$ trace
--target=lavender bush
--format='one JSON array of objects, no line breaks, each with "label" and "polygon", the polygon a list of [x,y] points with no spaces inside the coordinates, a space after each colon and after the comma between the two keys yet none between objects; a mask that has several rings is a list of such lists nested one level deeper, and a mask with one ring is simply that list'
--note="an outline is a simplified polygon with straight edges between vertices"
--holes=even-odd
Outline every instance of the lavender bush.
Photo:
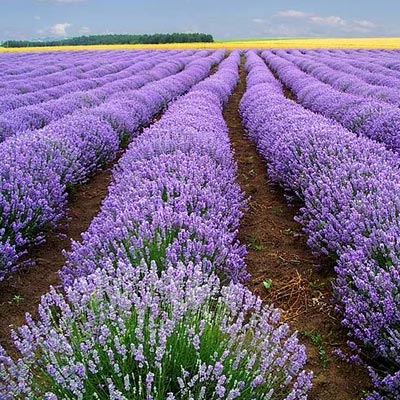
[{"label": "lavender bush", "polygon": [[[244,202],[243,195],[235,182],[236,167],[232,158],[226,126],[222,117],[222,106],[237,83],[239,54],[234,52],[221,64],[217,73],[195,86],[190,93],[177,100],[160,120],[133,142],[114,172],[115,181],[98,217],[94,221],[81,244],[76,244],[70,259],[72,263],[63,272],[65,296],[53,289],[41,299],[38,321],[27,315],[27,324],[13,334],[15,345],[21,357],[15,362],[0,348],[0,394],[5,399],[169,399],[257,399],[306,400],[311,384],[311,373],[305,371],[305,348],[299,344],[295,334],[290,334],[288,326],[279,322],[279,312],[271,307],[263,307],[261,300],[239,283],[228,281],[243,279],[246,274],[243,263],[244,249],[235,242],[236,231]],[[225,287],[214,271],[224,276]],[[219,81],[223,82],[222,89],[214,84]]]},{"label": "lavender bush", "polygon": [[[117,102],[119,108],[115,108],[116,100],[111,100],[107,104],[109,113],[116,118],[110,121],[108,116],[96,109],[91,113],[76,113],[61,119],[36,132],[26,132],[8,140],[0,145],[0,153],[5,161],[0,168],[1,181],[0,186],[0,247],[0,281],[9,272],[14,271],[20,258],[31,245],[43,241],[47,230],[55,226],[65,213],[66,191],[69,187],[83,182],[101,165],[114,158],[121,143],[136,135],[139,129],[145,124],[170,101],[182,94],[208,74],[212,65],[218,62],[224,55],[224,51],[218,51],[208,57],[203,58],[204,53],[197,59],[191,61],[183,71],[171,77],[164,71],[165,77],[138,90],[128,92]],[[121,126],[122,121],[129,121],[129,125],[124,126],[123,135],[115,125],[109,125],[117,120]],[[180,66],[179,61],[174,68]]]},{"label": "lavender bush", "polygon": [[27,324],[14,333],[15,343],[22,357],[17,363],[5,355],[1,356],[0,377],[0,391],[3,399],[161,399],[306,399],[311,376],[303,370],[305,362],[305,350],[294,335],[289,334],[287,325],[279,323],[279,312],[271,308],[262,307],[261,301],[240,285],[221,286],[217,277],[205,275],[201,266],[179,264],[160,273],[157,266],[142,263],[137,266],[121,263],[116,266],[105,263],[94,274],[77,280],[66,291],[66,298],[53,290],[42,298],[38,322],[28,316]]},{"label": "lavender bush", "polygon": [[298,195],[305,202],[298,219],[303,225],[308,237],[308,243],[315,251],[332,256],[337,262],[335,269],[338,275],[335,287],[339,302],[338,309],[342,312],[344,325],[349,329],[352,349],[366,349],[373,361],[370,370],[376,385],[386,400],[399,398],[400,342],[398,336],[400,317],[398,265],[399,251],[397,241],[400,236],[399,203],[400,196],[399,163],[398,156],[381,145],[366,138],[358,137],[337,124],[305,109],[294,102],[285,98],[277,85],[267,83],[273,77],[266,67],[262,72],[262,61],[252,52],[248,56],[249,81],[253,82],[244,96],[240,107],[243,121],[249,134],[255,141],[260,152],[267,160],[270,177]]},{"label": "lavender bush", "polygon": [[4,279],[6,272],[13,271],[19,258],[26,252],[28,244],[41,242],[44,238],[43,232],[47,228],[56,224],[63,217],[62,209],[66,202],[66,193],[65,188],[57,171],[63,170],[68,164],[60,152],[53,149],[50,143],[38,141],[28,141],[23,137],[10,143],[5,147],[0,147],[0,156],[3,161],[0,167],[0,267],[0,279]]},{"label": "lavender bush", "polygon": [[311,76],[302,71],[291,62],[266,51],[262,53],[269,67],[276,72],[281,80],[293,93],[299,103],[310,110],[331,118],[340,123],[349,130],[383,143],[390,149],[400,152],[400,137],[398,133],[400,125],[400,112],[398,108],[378,100],[341,92]]}]

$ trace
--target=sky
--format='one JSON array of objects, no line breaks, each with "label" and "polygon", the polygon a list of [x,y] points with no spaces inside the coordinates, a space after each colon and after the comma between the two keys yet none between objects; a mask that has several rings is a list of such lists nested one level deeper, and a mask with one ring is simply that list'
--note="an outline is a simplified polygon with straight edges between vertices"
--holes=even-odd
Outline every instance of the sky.
[{"label": "sky", "polygon": [[343,37],[400,36],[400,25],[398,21],[400,14],[400,0],[225,0],[147,0],[143,1],[131,0],[0,0],[0,40],[19,39],[59,38],[93,34],[118,33],[130,33],[199,32],[210,33],[217,39],[277,37]]}]

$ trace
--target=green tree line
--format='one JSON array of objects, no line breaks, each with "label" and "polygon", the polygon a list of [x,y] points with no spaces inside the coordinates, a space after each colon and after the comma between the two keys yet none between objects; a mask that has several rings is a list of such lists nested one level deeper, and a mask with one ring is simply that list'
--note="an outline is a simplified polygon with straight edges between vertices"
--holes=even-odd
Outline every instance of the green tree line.
[{"label": "green tree line", "polygon": [[172,33],[168,34],[143,34],[139,35],[125,34],[116,34],[96,35],[82,36],[59,40],[41,41],[8,40],[2,43],[2,47],[23,47],[46,46],[88,45],[101,45],[124,44],[150,44],[173,43],[207,42],[213,42],[213,36],[209,34],[199,33]]}]

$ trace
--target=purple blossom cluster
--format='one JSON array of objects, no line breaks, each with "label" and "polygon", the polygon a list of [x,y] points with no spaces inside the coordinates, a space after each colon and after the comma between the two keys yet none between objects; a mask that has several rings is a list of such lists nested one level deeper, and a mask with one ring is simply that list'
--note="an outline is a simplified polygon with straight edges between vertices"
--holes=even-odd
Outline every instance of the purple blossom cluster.
[{"label": "purple blossom cluster", "polygon": [[248,88],[240,106],[243,122],[250,137],[255,141],[260,152],[268,162],[268,171],[271,178],[299,196],[305,202],[298,219],[302,223],[308,238],[308,243],[316,252],[330,255],[336,259],[337,280],[334,285],[344,326],[349,329],[352,348],[367,355],[367,361],[372,363],[370,368],[377,390],[369,399],[400,399],[400,300],[399,296],[400,280],[399,270],[400,206],[400,176],[398,155],[388,150],[382,145],[364,137],[359,137],[334,122],[303,108],[295,102],[284,97],[281,89],[261,58],[252,52],[247,54]]},{"label": "purple blossom cluster", "polygon": [[234,51],[221,63],[217,72],[194,86],[190,92],[173,103],[161,119],[132,142],[114,172],[114,182],[99,214],[83,237],[82,243],[76,243],[62,274],[65,296],[53,289],[41,299],[38,321],[27,315],[27,324],[12,334],[21,359],[14,361],[0,348],[0,396],[5,399],[145,399],[149,400],[220,399],[259,399],[306,400],[311,384],[311,373],[304,370],[306,355],[295,334],[290,334],[288,325],[279,323],[279,312],[271,307],[262,306],[262,302],[239,282],[247,276],[243,260],[246,251],[236,240],[237,229],[245,202],[243,193],[235,182],[236,169],[221,109],[237,83],[240,54]]},{"label": "purple blossom cluster", "polygon": [[[111,78],[115,74],[126,74],[133,65],[142,60],[151,59],[155,52],[139,51],[132,54],[125,51],[79,52],[62,52],[55,56],[55,53],[47,53],[37,54],[31,53],[12,61],[13,57],[9,54],[0,56],[0,61],[4,58],[0,78],[1,110],[14,108],[13,100],[17,99],[16,95],[20,95],[21,103],[25,103],[25,98],[29,98],[30,94],[38,94],[42,90],[44,94],[55,95],[60,88],[63,93],[61,86],[76,81],[83,81],[89,79],[107,78]],[[34,69],[23,73],[18,70],[22,66],[25,70],[28,65]],[[51,88],[58,88],[52,92]],[[46,89],[51,89],[47,93]],[[42,101],[46,99],[45,95]]]},{"label": "purple blossom cluster", "polygon": [[142,126],[149,123],[155,114],[162,110],[166,104],[187,91],[195,84],[205,78],[213,65],[219,62],[224,55],[224,51],[219,51],[207,57],[203,51],[188,63],[185,69],[176,73],[181,64],[180,59],[159,64],[158,71],[152,77],[158,81],[148,83],[140,89],[127,91],[117,99],[112,98],[101,106],[95,108],[89,112],[78,112],[53,122],[41,130],[26,132],[9,139],[0,145],[0,153],[4,161],[0,168],[0,280],[7,274],[15,270],[18,261],[30,245],[39,243],[44,240],[46,231],[55,226],[64,214],[68,188],[83,182],[100,166],[114,158],[121,143],[136,135]]},{"label": "purple blossom cluster", "polygon": [[[86,111],[96,106],[102,105],[113,97],[122,93],[126,95],[148,83],[178,73],[190,62],[208,54],[207,50],[193,55],[192,51],[169,55],[160,54],[152,57],[148,56],[142,61],[135,62],[122,74],[117,72],[102,78],[94,77],[69,83],[67,87],[52,87],[46,91],[42,90],[32,94],[15,96],[17,101],[24,97],[29,102],[34,96],[37,100],[30,104],[5,112],[0,115],[0,142],[18,133],[28,130],[40,129],[52,122],[76,111]],[[36,104],[40,98],[45,98],[49,90],[57,98]],[[9,107],[10,101],[5,99],[5,108]]]},{"label": "purple blossom cluster", "polygon": [[339,91],[354,94],[363,98],[368,97],[391,104],[395,107],[400,107],[400,94],[398,89],[400,88],[400,81],[389,77],[392,83],[391,87],[374,84],[366,82],[372,74],[373,78],[380,75],[376,73],[368,73],[347,64],[346,62],[326,60],[322,52],[317,59],[305,56],[301,52],[283,51],[276,51],[275,53],[290,61],[297,66],[303,71]]},{"label": "purple blossom cluster", "polygon": [[[378,100],[349,93],[341,92],[302,71],[292,62],[269,51],[265,51],[261,54],[270,68],[278,75],[280,80],[291,90],[300,104],[314,112],[319,113],[338,122],[351,131],[383,143],[390,149],[400,153],[400,112],[399,108]],[[332,71],[330,75],[334,75],[336,71]]]},{"label": "purple blossom cluster", "polygon": [[221,108],[238,81],[239,54],[235,52],[221,63],[219,71],[193,87],[190,93],[174,102],[160,120],[147,129],[130,144],[129,148],[120,161],[107,197],[103,203],[101,211],[93,220],[81,243],[75,242],[67,264],[61,274],[64,284],[69,286],[76,277],[89,274],[97,270],[99,258],[110,257],[115,262],[122,260],[138,262],[143,259],[147,262],[154,260],[161,269],[180,261],[202,263],[205,270],[217,269],[224,280],[243,281],[247,276],[243,259],[246,250],[236,242],[236,233],[244,204],[243,195],[235,182],[236,168],[233,163],[225,123],[221,115]]},{"label": "purple blossom cluster", "polygon": [[25,254],[29,245],[42,242],[47,229],[55,226],[64,215],[67,196],[67,188],[85,179],[97,167],[114,157],[119,146],[118,137],[109,124],[97,117],[88,115],[79,115],[63,119],[44,130],[18,136],[0,146],[0,155],[4,161],[0,168],[0,280],[9,272],[14,272],[21,256]]},{"label": "purple blossom cluster", "polygon": [[35,321],[28,315],[26,324],[14,333],[15,344],[22,357],[16,363],[0,349],[0,394],[2,399],[48,400],[71,399],[129,400],[133,398],[153,400],[220,399],[268,399],[279,398],[287,400],[306,399],[310,384],[310,374],[303,369],[306,357],[305,348],[299,344],[295,334],[290,334],[288,325],[279,323],[279,311],[262,305],[261,301],[240,283],[222,286],[216,275],[208,275],[197,265],[179,263],[159,273],[157,265],[135,264],[119,262],[117,266],[104,263],[94,274],[77,279],[66,291],[65,297],[53,290],[42,298],[39,310],[39,320]]},{"label": "purple blossom cluster", "polygon": [[[383,65],[380,65],[376,62],[382,58],[382,51],[370,51],[368,55],[360,54],[359,51],[355,51],[349,54],[341,54],[341,52],[334,52],[322,49],[317,51],[312,50],[302,52],[296,51],[290,52],[295,55],[304,55],[308,59],[318,60],[324,64],[335,70],[341,71],[346,73],[359,79],[361,79],[369,84],[391,88],[400,88],[400,73],[397,71]],[[397,54],[393,56],[393,60],[396,60]],[[374,55],[380,58],[373,58]]]}]

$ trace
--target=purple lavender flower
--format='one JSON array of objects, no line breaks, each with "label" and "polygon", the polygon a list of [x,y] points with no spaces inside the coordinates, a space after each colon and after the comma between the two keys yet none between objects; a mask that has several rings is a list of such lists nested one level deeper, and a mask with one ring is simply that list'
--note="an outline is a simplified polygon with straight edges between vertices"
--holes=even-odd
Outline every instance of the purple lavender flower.
[{"label": "purple lavender flower", "polygon": [[[286,189],[298,195],[305,202],[297,219],[301,222],[308,237],[308,243],[314,251],[331,256],[337,261],[336,270],[338,276],[335,286],[338,301],[338,310],[342,312],[343,324],[348,328],[353,349],[365,348],[376,362],[382,359],[382,365],[376,370],[370,368],[377,389],[392,399],[399,398],[400,392],[397,375],[400,368],[400,337],[398,332],[400,311],[399,294],[400,280],[399,274],[400,200],[400,172],[398,155],[376,142],[348,131],[339,124],[306,110],[295,102],[284,97],[281,88],[275,82],[269,83],[273,76],[259,57],[250,51],[247,61],[250,84],[240,106],[241,115],[249,136],[255,141],[260,152],[268,162],[269,176]],[[309,78],[291,64],[270,54],[263,53],[269,63],[295,91],[305,90]],[[316,85],[307,101],[313,102],[319,96],[324,95],[320,85]],[[335,103],[325,103],[326,109],[335,110]]]},{"label": "purple lavender flower", "polygon": [[[287,325],[279,325],[279,311],[261,305],[261,301],[240,284],[231,284],[222,288],[217,276],[204,274],[201,266],[180,263],[160,273],[154,263],[149,266],[142,262],[136,266],[119,262],[117,267],[104,260],[103,266],[90,276],[78,279],[67,289],[65,298],[53,289],[41,299],[39,320],[35,323],[32,319],[13,336],[21,357],[16,363],[3,354],[0,369],[0,395],[5,399],[75,398],[124,399],[135,397],[161,399],[167,398],[242,399],[264,398],[267,392],[292,399],[304,399],[311,385],[311,374],[304,371],[306,357],[304,346],[299,345],[296,336],[290,334]],[[246,367],[251,359],[255,359],[250,367]]]},{"label": "purple lavender flower", "polygon": [[[84,233],[82,243],[74,243],[66,265],[61,274],[64,284],[69,285],[77,277],[91,273],[98,268],[98,260],[102,257],[110,257],[114,260],[137,261],[144,258],[148,263],[153,260],[162,269],[179,261],[201,263],[206,271],[216,270],[228,280],[241,281],[247,277],[243,259],[246,250],[237,242],[236,233],[244,204],[243,195],[235,182],[236,167],[233,163],[226,126],[222,116],[222,105],[236,84],[238,77],[239,54],[235,51],[221,64],[218,72],[194,87],[189,93],[172,104],[163,117],[132,142],[128,150],[120,161],[107,197],[104,201],[100,214],[95,217],[88,231]],[[225,91],[216,90],[212,83],[227,79]],[[236,73],[236,81],[231,78]]]},{"label": "purple lavender flower", "polygon": [[[186,58],[177,58],[176,62],[166,62],[166,70],[161,71],[162,64],[145,74],[154,74],[146,85],[138,90],[136,82],[134,88],[125,92],[118,102],[111,100],[103,104],[103,108],[95,108],[89,113],[77,112],[54,121],[41,130],[25,132],[7,140],[0,145],[0,153],[5,161],[0,168],[1,183],[0,192],[0,240],[2,252],[0,254],[0,280],[7,272],[14,271],[19,258],[26,252],[29,247],[44,240],[46,231],[54,227],[64,214],[66,201],[66,191],[69,187],[83,182],[99,167],[115,157],[118,148],[124,139],[129,140],[138,133],[139,129],[170,102],[207,76],[213,64],[218,63],[224,55],[224,51],[218,51],[210,55],[206,52],[199,52],[198,56],[189,54]],[[48,112],[44,105],[40,110]],[[23,115],[23,111],[20,107],[17,111]],[[124,129],[118,129],[122,124]],[[193,247],[192,252],[198,251]],[[181,72],[175,73],[184,67]]]}]

